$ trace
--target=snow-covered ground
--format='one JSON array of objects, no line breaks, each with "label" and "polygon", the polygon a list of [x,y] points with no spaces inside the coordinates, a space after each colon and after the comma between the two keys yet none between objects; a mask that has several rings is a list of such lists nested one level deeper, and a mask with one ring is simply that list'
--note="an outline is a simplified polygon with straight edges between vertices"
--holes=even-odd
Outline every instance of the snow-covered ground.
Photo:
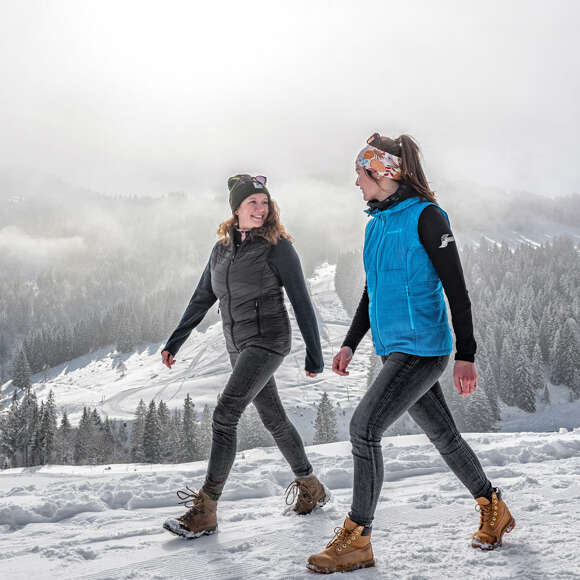
[{"label": "snow-covered ground", "polygon": [[[0,577],[12,580],[28,578],[179,579],[314,578],[304,567],[308,555],[323,548],[347,512],[351,501],[352,463],[349,443],[343,442],[306,448],[316,472],[331,490],[334,498],[325,508],[308,516],[283,516],[283,493],[292,475],[276,448],[256,449],[238,454],[218,512],[219,534],[189,541],[174,537],[160,528],[165,517],[181,514],[174,491],[186,485],[201,486],[207,462],[173,465],[120,465],[85,467],[48,466],[0,471]],[[386,477],[375,520],[373,543],[377,567],[352,573],[352,578],[473,578],[580,579],[580,557],[577,538],[580,525],[580,428],[572,432],[467,435],[493,483],[500,486],[517,523],[516,529],[504,538],[504,547],[490,553],[471,549],[469,540],[479,521],[472,497],[458,483],[425,437],[417,434],[383,439]]]}]

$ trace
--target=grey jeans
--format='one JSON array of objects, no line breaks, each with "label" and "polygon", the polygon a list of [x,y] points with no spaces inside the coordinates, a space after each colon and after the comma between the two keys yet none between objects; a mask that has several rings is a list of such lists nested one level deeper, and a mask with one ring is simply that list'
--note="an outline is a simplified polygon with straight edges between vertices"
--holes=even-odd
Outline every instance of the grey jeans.
[{"label": "grey jeans", "polygon": [[383,483],[384,473],[381,440],[384,431],[407,410],[435,446],[447,464],[474,497],[486,496],[491,490],[491,485],[473,451],[460,435],[445,400],[438,380],[449,360],[449,355],[426,357],[394,352],[382,358],[383,366],[379,374],[357,407],[350,422],[350,434],[354,464],[353,500],[349,517],[360,525],[371,525]]},{"label": "grey jeans", "polygon": [[253,402],[265,427],[272,435],[278,447],[290,466],[296,477],[304,477],[312,474],[312,467],[306,455],[301,437],[287,416],[281,402],[273,374],[281,364],[284,357],[262,348],[250,346],[239,353],[229,353],[232,369],[232,373],[221,395],[213,414],[212,433],[212,446],[203,490],[216,498],[221,494],[234,461],[236,450],[236,433],[239,420],[246,407]]}]

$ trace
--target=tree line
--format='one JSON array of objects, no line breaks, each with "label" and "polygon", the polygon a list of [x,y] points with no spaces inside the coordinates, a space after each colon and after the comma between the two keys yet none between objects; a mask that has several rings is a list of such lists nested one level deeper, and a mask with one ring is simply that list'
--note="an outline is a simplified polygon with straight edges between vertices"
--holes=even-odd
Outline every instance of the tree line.
[{"label": "tree line", "polygon": [[[84,407],[78,425],[72,427],[66,409],[58,416],[54,394],[52,389],[45,401],[38,402],[38,396],[28,387],[21,392],[15,391],[9,411],[0,417],[0,467],[23,467],[48,464],[86,465],[110,463],[182,463],[208,459],[211,447],[212,431],[212,414],[207,404],[199,414],[189,394],[185,398],[182,409],[170,410],[164,400],[139,401],[132,421],[104,418],[96,408]],[[237,430],[237,451],[274,445],[273,438],[263,425],[253,404],[242,415]],[[336,415],[327,394],[323,393],[317,408],[314,444],[337,441]]]}]

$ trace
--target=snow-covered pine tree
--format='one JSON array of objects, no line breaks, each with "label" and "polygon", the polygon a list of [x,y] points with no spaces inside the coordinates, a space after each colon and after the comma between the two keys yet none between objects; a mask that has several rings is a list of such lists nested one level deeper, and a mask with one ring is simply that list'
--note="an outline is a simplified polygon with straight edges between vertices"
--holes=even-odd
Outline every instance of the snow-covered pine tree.
[{"label": "snow-covered pine tree", "polygon": [[481,361],[478,365],[478,382],[479,384],[485,392],[491,415],[493,419],[492,425],[501,418],[500,410],[497,391],[497,385],[495,380],[495,376],[491,369],[491,365],[488,361],[488,358],[482,354],[481,357]]},{"label": "snow-covered pine tree", "polygon": [[535,383],[536,389],[543,389],[545,382],[543,362],[543,359],[540,346],[538,342],[536,342],[533,349],[532,356],[530,363],[531,373]]},{"label": "snow-covered pine tree", "polygon": [[578,333],[576,321],[572,318],[568,318],[561,329],[556,332],[556,339],[552,355],[552,382],[565,385],[572,389],[574,385],[574,374],[576,369],[580,370],[580,345],[578,341]]},{"label": "snow-covered pine tree", "polygon": [[156,405],[154,400],[151,400],[149,406],[145,419],[143,443],[143,448],[145,461],[149,463],[159,463],[161,454],[160,441],[160,433],[161,433]]},{"label": "snow-covered pine tree", "polygon": [[98,412],[96,408],[95,408],[91,411],[90,416],[91,420],[96,430],[101,431],[102,431],[103,427],[103,423],[99,413]]},{"label": "snow-covered pine tree", "polygon": [[197,461],[200,457],[199,448],[199,444],[197,436],[196,414],[193,402],[188,392],[184,401],[184,406],[182,422],[182,435],[181,460],[185,462]]},{"label": "snow-covered pine tree", "polygon": [[126,305],[118,306],[118,318],[116,344],[117,351],[123,353],[133,351],[134,348],[139,339],[137,329],[137,319],[132,309]]},{"label": "snow-covered pine tree", "polygon": [[24,349],[22,346],[18,351],[13,362],[13,366],[12,377],[13,385],[23,391],[31,386],[31,369]]},{"label": "snow-covered pine tree", "polygon": [[546,404],[551,404],[551,396],[549,386],[549,384],[545,382],[544,387],[542,392],[541,401]]},{"label": "snow-covered pine tree", "polygon": [[245,410],[240,419],[238,427],[237,448],[238,451],[260,447],[265,447],[273,444],[273,440],[271,436],[264,426],[260,418],[255,405],[250,404]]},{"label": "snow-covered pine tree", "polygon": [[21,419],[21,415],[19,401],[17,397],[13,397],[11,405],[8,412],[3,421],[3,427],[2,436],[0,440],[1,451],[8,457],[12,466],[15,467],[19,465],[19,449],[22,440],[24,428]]},{"label": "snow-covered pine tree", "polygon": [[498,385],[498,393],[503,402],[510,406],[515,404],[514,384],[515,378],[514,374],[515,364],[515,355],[510,337],[506,336],[503,341],[500,365],[500,381]]},{"label": "snow-covered pine tree", "polygon": [[164,463],[168,463],[171,461],[172,451],[170,444],[170,437],[171,419],[168,407],[164,401],[160,400],[157,406],[157,411],[160,433],[159,439],[160,457],[160,462]]},{"label": "snow-covered pine tree", "polygon": [[483,433],[491,431],[496,421],[495,415],[487,393],[483,383],[476,391],[468,396],[458,398],[457,402],[462,408],[461,413],[461,419],[462,431]]},{"label": "snow-covered pine tree", "polygon": [[72,442],[73,439],[72,434],[72,428],[68,418],[66,408],[63,413],[57,435],[57,462],[64,464],[71,464],[74,460],[74,456]]},{"label": "snow-covered pine tree", "polygon": [[74,455],[73,457],[75,465],[84,465],[90,462],[92,442],[94,435],[95,428],[90,415],[90,409],[83,407],[83,411],[76,433],[74,448]]},{"label": "snow-covered pine tree", "polygon": [[170,453],[168,461],[172,463],[177,463],[181,461],[182,437],[182,415],[179,409],[175,409],[171,415],[168,438],[168,446]]},{"label": "snow-covered pine tree", "polygon": [[118,448],[118,453],[121,460],[125,459],[129,460],[130,456],[130,449],[128,448],[129,436],[128,426],[126,420],[120,420],[116,428],[116,437]]},{"label": "snow-covered pine tree", "polygon": [[199,445],[201,458],[205,459],[208,458],[210,453],[212,440],[212,415],[207,404],[205,404],[200,418],[199,429]]},{"label": "snow-covered pine tree", "polygon": [[42,430],[42,424],[45,412],[43,400],[38,408],[38,413],[35,419],[35,424],[36,426],[33,434],[31,447],[32,451],[30,463],[32,465],[40,465],[45,464],[45,459],[43,454],[42,435],[41,428]]},{"label": "snow-covered pine tree", "polygon": [[40,432],[41,454],[43,459],[41,463],[52,463],[55,459],[55,453],[57,425],[57,415],[54,394],[51,388],[45,403],[41,419]]},{"label": "snow-covered pine tree", "polygon": [[536,381],[532,374],[532,366],[527,354],[527,349],[525,345],[521,345],[515,359],[514,374],[514,379],[513,383],[514,387],[514,403],[521,409],[528,412],[535,412],[536,407],[535,392]]},{"label": "snow-covered pine tree", "polygon": [[115,432],[114,425],[107,415],[103,423],[102,434],[102,445],[101,462],[115,462],[117,459],[117,442],[115,436]]},{"label": "snow-covered pine tree", "polygon": [[147,408],[142,398],[140,400],[135,412],[135,418],[131,432],[131,461],[136,462],[144,462],[145,459],[143,446],[143,442],[145,423],[145,418],[147,414]]},{"label": "snow-covered pine tree", "polygon": [[315,421],[315,434],[313,444],[319,444],[337,441],[336,416],[335,411],[330,401],[327,393],[323,392],[319,403],[317,406],[317,413]]}]

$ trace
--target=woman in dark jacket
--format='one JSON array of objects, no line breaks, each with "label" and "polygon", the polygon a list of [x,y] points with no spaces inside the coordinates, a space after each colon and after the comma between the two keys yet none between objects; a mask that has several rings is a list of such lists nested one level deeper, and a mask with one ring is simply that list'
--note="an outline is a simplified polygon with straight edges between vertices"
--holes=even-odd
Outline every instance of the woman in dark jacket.
[{"label": "woman in dark jacket", "polygon": [[383,367],[353,414],[350,431],[354,462],[353,500],[350,513],[324,551],[309,558],[308,567],[317,572],[345,571],[375,565],[370,541],[372,521],[383,483],[382,434],[406,410],[424,431],[448,465],[473,496],[481,513],[479,529],[472,536],[472,547],[490,550],[501,544],[503,534],[512,530],[515,522],[497,489],[488,480],[477,457],[459,433],[447,406],[438,380],[449,360],[453,343],[448,321],[443,289],[448,297],[456,339],[454,381],[460,396],[475,392],[477,380],[474,358],[476,349],[471,316],[471,307],[455,242],[446,212],[440,208],[426,181],[420,162],[418,145],[406,134],[392,140],[374,133],[356,159],[357,185],[361,188],[370,218],[365,231],[364,258],[366,283],[362,298],[341,349],[333,361],[333,370],[340,375],[347,375],[347,367],[359,342],[370,328],[376,353],[382,358]]},{"label": "woman in dark jacket", "polygon": [[300,436],[288,418],[281,403],[273,375],[291,349],[291,326],[284,302],[283,285],[292,304],[298,324],[306,344],[305,375],[312,377],[323,371],[323,360],[316,318],[307,290],[299,259],[289,236],[280,222],[277,206],[270,196],[265,177],[240,174],[228,179],[232,217],[221,224],[218,230],[219,239],[212,250],[208,264],[181,320],[162,351],[162,361],[169,369],[174,364],[176,352],[218,299],[227,349],[233,370],[214,411],[212,445],[205,482],[199,492],[179,491],[178,496],[189,509],[182,517],[167,519],[163,526],[169,531],[188,538],[214,533],[217,529],[216,507],[236,454],[236,428],[244,409],[253,401],[263,422],[291,467],[296,479],[288,486],[286,498],[297,501],[292,509],[299,514],[307,514],[328,500],[329,493],[314,475]]}]

